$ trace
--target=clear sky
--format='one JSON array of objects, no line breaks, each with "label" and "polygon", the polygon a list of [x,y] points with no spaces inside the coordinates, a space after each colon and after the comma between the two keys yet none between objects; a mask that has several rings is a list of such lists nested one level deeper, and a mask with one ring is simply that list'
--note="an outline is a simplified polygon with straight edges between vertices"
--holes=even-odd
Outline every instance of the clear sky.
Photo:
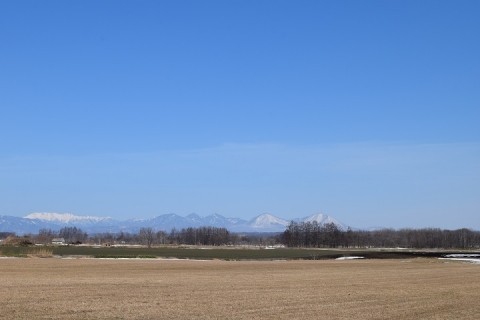
[{"label": "clear sky", "polygon": [[214,213],[247,219],[266,212],[288,219],[324,212],[353,227],[403,227],[480,228],[480,1],[465,1],[83,1],[0,1],[0,215],[24,216],[32,212],[68,212],[80,215],[110,216],[118,219],[151,217],[167,213],[208,215]]}]

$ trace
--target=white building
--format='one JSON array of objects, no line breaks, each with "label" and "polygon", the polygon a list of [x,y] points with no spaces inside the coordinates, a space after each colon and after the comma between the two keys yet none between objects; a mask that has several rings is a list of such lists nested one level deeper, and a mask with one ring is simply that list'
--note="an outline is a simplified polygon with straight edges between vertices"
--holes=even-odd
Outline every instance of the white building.
[{"label": "white building", "polygon": [[52,244],[55,245],[65,245],[65,239],[63,238],[53,238],[52,240]]}]

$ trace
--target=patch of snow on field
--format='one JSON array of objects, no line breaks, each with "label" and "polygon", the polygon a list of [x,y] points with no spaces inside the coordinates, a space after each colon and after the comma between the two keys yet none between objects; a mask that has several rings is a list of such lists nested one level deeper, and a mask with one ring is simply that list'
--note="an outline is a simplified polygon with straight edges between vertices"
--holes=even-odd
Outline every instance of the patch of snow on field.
[{"label": "patch of snow on field", "polygon": [[460,261],[469,262],[475,264],[480,264],[480,259],[464,258],[440,258],[438,259],[445,260]]},{"label": "patch of snow on field", "polygon": [[446,260],[461,261],[463,261],[468,262],[476,264],[480,264],[480,254],[474,253],[459,253],[457,254],[448,254],[443,257],[438,259]]},{"label": "patch of snow on field", "polygon": [[334,259],[337,260],[349,260],[360,259],[364,259],[364,257],[358,256],[347,256],[345,257],[341,257]]},{"label": "patch of snow on field", "polygon": [[451,254],[445,255],[445,258],[480,258],[480,254],[467,254],[461,253],[459,254]]}]

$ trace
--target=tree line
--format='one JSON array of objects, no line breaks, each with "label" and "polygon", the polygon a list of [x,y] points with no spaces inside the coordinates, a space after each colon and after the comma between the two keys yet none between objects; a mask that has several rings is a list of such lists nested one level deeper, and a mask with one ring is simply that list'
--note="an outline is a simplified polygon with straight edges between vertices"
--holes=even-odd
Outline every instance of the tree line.
[{"label": "tree line", "polygon": [[212,227],[200,227],[196,228],[191,227],[185,228],[179,230],[173,228],[169,234],[163,231],[156,232],[151,228],[140,228],[138,235],[134,235],[133,237],[150,247],[154,244],[174,244],[197,245],[204,245],[215,246],[231,244],[234,242],[234,238],[226,228]]},{"label": "tree line", "polygon": [[342,230],[332,223],[321,224],[315,222],[291,222],[281,236],[280,241],[288,247],[314,247],[319,248],[324,247],[335,248],[339,247],[348,248],[366,248],[370,247],[389,248],[399,247],[406,248],[459,248],[464,249],[480,247],[480,232],[464,228],[456,230],[445,230],[437,228],[407,229],[384,229],[371,231],[346,229]]},{"label": "tree line", "polygon": [[[31,243],[46,244],[50,244],[56,238],[63,238],[65,244],[80,244],[84,243],[105,245],[120,244],[143,244],[149,247],[153,245],[177,244],[196,245],[210,245],[215,246],[231,244],[237,244],[241,237],[231,234],[226,228],[210,227],[186,228],[178,230],[174,229],[169,233],[162,231],[156,231],[152,228],[146,227],[141,229],[136,233],[121,232],[119,233],[98,233],[90,235],[76,227],[65,227],[57,231],[49,229],[41,229],[36,235],[25,235],[22,239],[29,239]],[[14,237],[15,233],[4,233],[5,238],[10,237]]]},{"label": "tree line", "polygon": [[57,232],[53,231],[49,229],[41,229],[38,234],[34,237],[37,242],[42,243],[47,243],[51,242],[55,238],[63,238],[66,243],[79,244],[85,242],[88,238],[88,233],[84,232],[79,228],[75,227],[63,227]]},{"label": "tree line", "polygon": [[455,230],[447,230],[435,228],[409,229],[385,229],[369,231],[363,230],[341,229],[333,223],[321,224],[315,222],[296,222],[292,221],[283,233],[231,233],[226,228],[208,227],[174,229],[169,232],[157,231],[152,228],[142,228],[136,233],[121,232],[117,233],[98,233],[90,235],[76,227],[65,227],[57,231],[42,228],[36,235],[26,235],[20,238],[13,233],[0,232],[0,239],[4,238],[17,239],[10,243],[39,244],[50,244],[54,238],[63,238],[66,244],[77,244],[84,243],[107,246],[117,244],[131,245],[136,244],[142,244],[150,247],[154,245],[205,245],[209,246],[232,245],[258,245],[262,246],[281,245],[288,247],[327,248],[393,248],[397,247],[408,248],[435,248],[458,249],[480,248],[480,232],[464,228]]}]

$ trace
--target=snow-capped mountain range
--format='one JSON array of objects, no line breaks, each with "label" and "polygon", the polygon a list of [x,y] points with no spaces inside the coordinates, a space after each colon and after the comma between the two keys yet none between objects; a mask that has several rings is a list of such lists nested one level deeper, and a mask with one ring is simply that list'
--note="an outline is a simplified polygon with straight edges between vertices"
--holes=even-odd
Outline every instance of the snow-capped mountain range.
[{"label": "snow-capped mountain range", "polygon": [[[204,226],[223,227],[233,232],[283,232],[291,220],[286,220],[267,213],[262,214],[248,221],[240,218],[231,218],[225,217],[219,214],[214,214],[202,217],[194,213],[188,215],[184,217],[173,213],[161,215],[150,219],[132,219],[120,221],[109,217],[81,216],[68,213],[33,213],[24,217],[4,216],[0,216],[0,232],[14,232],[18,234],[36,233],[41,229],[47,229],[58,230],[66,226],[75,226],[90,234],[108,232],[113,233],[122,232],[138,232],[139,228],[150,227],[156,230],[160,230],[169,231],[173,229],[180,229],[190,227],[199,227]],[[300,219],[293,219],[293,221],[300,222],[311,222],[316,221],[320,224],[333,223],[343,230],[347,227],[334,218],[325,214],[319,213]]]},{"label": "snow-capped mountain range", "polygon": [[35,219],[47,221],[55,221],[67,223],[76,222],[98,222],[108,220],[112,218],[106,217],[84,216],[80,216],[74,215],[70,213],[32,213],[24,217],[30,219]]}]

